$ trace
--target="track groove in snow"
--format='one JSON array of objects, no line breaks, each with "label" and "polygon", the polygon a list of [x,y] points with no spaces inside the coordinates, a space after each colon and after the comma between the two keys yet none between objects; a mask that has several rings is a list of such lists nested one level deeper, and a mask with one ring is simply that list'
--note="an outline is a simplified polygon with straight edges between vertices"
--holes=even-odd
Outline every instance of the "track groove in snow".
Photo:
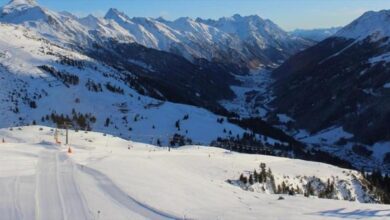
[{"label": "track groove in snow", "polygon": [[68,220],[79,219],[91,219],[82,196],[78,189],[77,184],[73,176],[74,169],[70,160],[65,160],[66,155],[60,155],[63,160],[59,162],[59,151],[55,150],[43,150],[40,155],[38,163],[37,186],[37,208],[38,213],[37,218],[45,220],[60,219]]},{"label": "track groove in snow", "polygon": [[8,219],[22,219],[19,212],[20,208],[18,202],[17,196],[18,182],[19,177],[15,177],[13,178],[9,178],[8,177],[6,181],[1,181],[0,188],[1,186],[0,198],[1,196],[2,201],[11,201],[11,206],[4,204],[0,203],[0,211],[2,214],[1,218]]},{"label": "track groove in snow", "polygon": [[108,177],[102,173],[94,169],[84,166],[78,167],[82,172],[87,174],[91,176],[96,181],[98,186],[108,195],[115,201],[124,207],[128,209],[133,212],[137,213],[146,218],[155,220],[164,219],[181,219],[171,215],[158,210],[151,207],[138,201],[130,196],[122,190]]}]

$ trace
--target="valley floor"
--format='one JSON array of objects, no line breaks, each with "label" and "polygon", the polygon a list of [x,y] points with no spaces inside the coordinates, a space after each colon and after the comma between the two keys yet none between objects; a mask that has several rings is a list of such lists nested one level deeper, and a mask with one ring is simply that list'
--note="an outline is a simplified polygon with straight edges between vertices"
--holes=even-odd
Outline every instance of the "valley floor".
[{"label": "valley floor", "polygon": [[278,200],[279,195],[274,195],[245,191],[238,187],[227,183],[227,179],[237,179],[242,172],[251,171],[259,166],[260,162],[266,163],[272,170],[275,175],[310,175],[323,176],[334,175],[343,176],[346,170],[325,164],[267,156],[233,153],[217,148],[197,146],[190,146],[177,149],[171,149],[132,142],[100,133],[70,132],[70,142],[73,152],[69,155],[65,146],[54,143],[53,129],[46,127],[33,126],[9,129],[0,129],[0,141],[3,137],[6,143],[0,143],[0,212],[1,219],[76,219],[290,219],[390,219],[390,206],[374,204],[310,198],[284,195],[285,200]]}]

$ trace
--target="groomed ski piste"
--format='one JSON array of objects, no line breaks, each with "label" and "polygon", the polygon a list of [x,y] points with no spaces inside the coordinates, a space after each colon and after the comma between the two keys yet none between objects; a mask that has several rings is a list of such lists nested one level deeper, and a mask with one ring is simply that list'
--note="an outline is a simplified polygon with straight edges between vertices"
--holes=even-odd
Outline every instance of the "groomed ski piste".
[{"label": "groomed ski piste", "polygon": [[[41,126],[0,128],[0,211],[1,219],[116,219],[267,219],[390,219],[390,207],[385,205],[323,199],[283,195],[284,200],[278,200],[279,195],[246,191],[227,182],[228,179],[237,179],[242,172],[254,170],[262,161],[269,166],[276,177],[286,175],[305,175],[326,178],[333,174],[346,179],[346,174],[351,171],[325,164],[270,156],[241,154],[207,146],[188,146],[171,149],[133,142],[100,133],[79,131],[69,131],[69,139],[72,152],[68,153],[68,147],[63,144],[58,144],[54,139],[55,129]],[[60,131],[59,140],[65,142],[64,131]]]}]

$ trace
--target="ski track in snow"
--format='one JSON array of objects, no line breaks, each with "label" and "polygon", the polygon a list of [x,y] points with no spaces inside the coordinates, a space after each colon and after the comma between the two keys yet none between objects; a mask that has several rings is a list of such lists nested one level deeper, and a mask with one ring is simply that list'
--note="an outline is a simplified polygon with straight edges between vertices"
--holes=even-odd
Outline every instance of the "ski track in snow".
[{"label": "ski track in snow", "polygon": [[[1,187],[0,197],[2,198],[2,202],[0,204],[0,212],[3,214],[1,218],[4,219],[24,219],[21,215],[19,202],[17,197],[19,185],[19,177],[15,177],[13,178],[9,178],[8,177],[6,181],[1,181],[0,187]],[[8,204],[3,204],[3,201],[8,201]]]},{"label": "ski track in snow", "polygon": [[43,150],[40,155],[38,165],[37,183],[36,204],[36,218],[44,220],[63,219],[75,220],[78,219],[91,219],[83,198],[78,189],[77,184],[73,176],[74,168],[73,163],[67,159],[65,155],[60,155],[58,150]]},{"label": "ski track in snow", "polygon": [[[130,211],[139,214],[147,219],[178,219],[178,218],[153,208],[134,199],[122,190],[105,175],[98,171],[88,167],[76,165],[65,153],[55,149],[46,149],[41,151],[38,163],[38,172],[36,178],[36,198],[35,202],[36,206],[35,215],[36,219],[49,220],[57,219],[70,220],[76,220],[93,219],[92,213],[89,209],[86,201],[78,186],[74,176],[78,170],[83,171],[79,173],[90,175],[96,181],[98,186],[106,195],[125,208]],[[20,215],[21,211],[15,201],[12,208],[7,208],[7,219],[22,219]],[[0,195],[4,194],[4,196],[12,197],[7,190]],[[6,185],[14,186],[18,186],[12,182]]]},{"label": "ski track in snow", "polygon": [[153,208],[149,206],[138,201],[130,196],[122,190],[108,177],[102,173],[94,169],[84,166],[80,166],[79,168],[82,172],[87,174],[91,176],[99,184],[97,184],[105,194],[112,198],[115,201],[124,207],[135,213],[139,214],[147,219],[161,220],[166,219],[179,219],[179,218],[163,212]]}]

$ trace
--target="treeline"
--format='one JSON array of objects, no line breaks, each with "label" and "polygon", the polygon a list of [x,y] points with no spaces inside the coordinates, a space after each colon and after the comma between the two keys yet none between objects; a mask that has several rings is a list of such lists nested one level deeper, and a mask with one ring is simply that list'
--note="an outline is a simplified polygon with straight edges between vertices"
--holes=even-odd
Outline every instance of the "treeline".
[{"label": "treeline", "polygon": [[281,130],[277,128],[274,127],[262,119],[258,117],[254,118],[246,118],[242,119],[231,117],[232,118],[228,118],[228,121],[246,129],[249,129],[255,133],[261,134],[272,138],[284,142],[288,143],[293,146],[301,147],[304,145],[303,144],[299,142],[292,137]]},{"label": "treeline", "polygon": [[179,134],[175,133],[170,139],[169,142],[170,146],[175,147],[177,147],[187,145],[191,145],[193,143],[191,139]]},{"label": "treeline", "polygon": [[273,144],[268,143],[267,140],[268,138],[266,136],[262,136],[263,140],[259,139],[256,134],[244,132],[242,136],[238,135],[234,137],[224,138],[219,137],[217,140],[211,142],[211,146],[219,147],[225,149],[233,151],[242,153],[257,154],[269,155],[278,156],[286,156],[290,155],[292,151],[292,147],[287,143],[283,144],[277,142]]},{"label": "treeline", "polygon": [[57,125],[57,127],[71,126],[74,129],[78,129],[90,131],[92,130],[91,124],[94,124],[96,121],[96,117],[94,116],[90,113],[83,114],[81,113],[77,113],[73,108],[72,113],[72,115],[70,116],[62,114],[57,114],[56,112],[52,112],[51,114],[44,116],[41,118],[41,122],[50,121],[51,121]]},{"label": "treeline", "polygon": [[78,60],[73,59],[66,56],[58,55],[59,57],[59,61],[56,61],[59,63],[63,65],[66,65],[76,67],[79,69],[80,69],[84,68],[85,64],[84,65],[84,61]]},{"label": "treeline", "polygon": [[[291,136],[279,129],[274,127],[259,117],[253,118],[240,118],[232,112],[231,115],[228,119],[229,122],[239,125],[241,127],[251,131],[252,132],[241,137],[219,138],[211,143],[214,146],[229,149],[239,152],[246,153],[260,154],[292,157],[305,160],[328,163],[334,165],[344,168],[352,169],[354,168],[351,163],[345,160],[326,152],[313,149],[308,149],[305,144],[296,140]],[[271,144],[267,143],[266,137],[270,137],[284,144],[277,143]],[[264,138],[263,140],[255,139],[255,134],[261,134]]]},{"label": "treeline", "polygon": [[96,82],[90,79],[89,78],[86,84],[86,86],[89,91],[96,92],[101,92],[103,91],[102,87],[100,83],[96,83]]},{"label": "treeline", "polygon": [[114,93],[123,94],[124,94],[124,91],[121,87],[113,85],[109,82],[105,84],[106,88],[110,91]]},{"label": "treeline", "polygon": [[362,171],[362,173],[367,180],[371,183],[371,190],[376,187],[376,193],[382,202],[386,204],[390,204],[390,178],[388,174],[384,174],[379,170],[374,170],[374,171],[370,173],[368,172]]},{"label": "treeline", "polygon": [[78,85],[79,83],[79,77],[76,75],[63,71],[59,71],[57,70],[53,67],[45,65],[41,65],[43,66],[39,66],[39,68],[49,73],[60,81],[67,87],[69,87],[69,85]]}]

